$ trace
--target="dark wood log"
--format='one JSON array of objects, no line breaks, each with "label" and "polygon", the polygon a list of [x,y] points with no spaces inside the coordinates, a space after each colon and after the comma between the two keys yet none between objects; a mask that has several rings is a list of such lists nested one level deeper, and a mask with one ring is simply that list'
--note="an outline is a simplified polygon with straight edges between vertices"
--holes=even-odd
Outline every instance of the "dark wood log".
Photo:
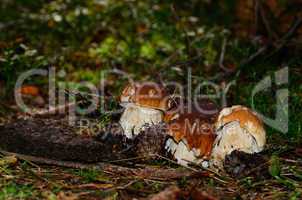
[{"label": "dark wood log", "polygon": [[[108,161],[132,157],[134,153],[131,149],[127,148],[132,144],[125,141],[127,140],[121,135],[109,136],[102,141],[98,140],[97,138],[78,135],[75,127],[68,126],[66,121],[59,119],[47,119],[31,118],[29,119],[21,119],[3,126],[0,126],[0,148],[6,151],[30,155],[44,157],[58,160],[62,160],[86,162],[93,162]],[[128,152],[124,149],[129,149]]]}]

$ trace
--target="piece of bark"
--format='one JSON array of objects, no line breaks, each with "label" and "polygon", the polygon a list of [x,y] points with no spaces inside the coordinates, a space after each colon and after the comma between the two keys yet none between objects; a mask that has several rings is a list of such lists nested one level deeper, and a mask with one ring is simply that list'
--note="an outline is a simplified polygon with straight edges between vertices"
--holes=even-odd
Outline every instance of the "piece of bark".
[{"label": "piece of bark", "polygon": [[0,127],[0,148],[7,151],[24,154],[60,160],[88,162],[110,161],[118,159],[122,159],[132,157],[134,152],[123,150],[127,149],[129,144],[125,142],[123,135],[117,135],[112,138],[108,137],[102,141],[99,141],[91,137],[84,137],[77,134],[75,128],[67,125],[68,123],[59,119],[45,119],[32,118],[28,119],[21,119],[6,125]]}]

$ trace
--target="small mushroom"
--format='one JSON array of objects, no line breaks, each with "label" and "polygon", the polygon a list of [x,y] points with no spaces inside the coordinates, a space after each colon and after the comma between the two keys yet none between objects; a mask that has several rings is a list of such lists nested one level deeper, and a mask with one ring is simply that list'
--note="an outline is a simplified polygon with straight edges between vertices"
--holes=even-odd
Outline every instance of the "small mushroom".
[{"label": "small mushroom", "polygon": [[125,109],[120,119],[121,128],[122,127],[127,138],[132,138],[136,135],[138,135],[142,128],[146,124],[157,124],[163,120],[164,111],[168,110],[169,97],[166,92],[163,86],[150,82],[145,82],[143,83],[135,83],[127,85],[122,92],[122,94],[120,97],[120,103]]},{"label": "small mushroom", "polygon": [[[166,141],[165,149],[172,154],[179,164],[186,166],[190,163],[201,164],[205,167],[209,166],[208,165],[208,160],[210,156],[213,144],[215,139],[214,128],[214,114],[209,114],[204,112],[205,110],[197,109],[193,106],[191,113],[186,109],[182,112],[167,113],[165,116],[165,120],[168,121],[168,133],[171,137]],[[208,104],[208,100],[207,102],[202,102],[202,107],[211,108],[212,111],[216,109],[213,103]]]},{"label": "small mushroom", "polygon": [[221,168],[226,155],[228,155],[235,150],[242,151],[246,153],[257,153],[263,150],[264,146],[266,142],[266,133],[264,129],[263,124],[259,117],[253,111],[248,108],[243,106],[238,105],[233,107],[224,108],[220,113],[215,124],[216,133],[217,135],[213,148],[211,155],[211,165]]}]

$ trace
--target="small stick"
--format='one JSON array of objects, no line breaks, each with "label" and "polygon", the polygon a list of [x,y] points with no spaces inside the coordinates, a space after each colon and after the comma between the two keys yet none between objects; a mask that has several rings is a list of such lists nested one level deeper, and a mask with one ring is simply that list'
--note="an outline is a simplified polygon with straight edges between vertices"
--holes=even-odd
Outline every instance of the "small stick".
[{"label": "small stick", "polygon": [[228,68],[224,66],[224,59],[226,48],[227,41],[225,37],[223,40],[221,54],[220,53],[219,63],[219,67],[225,71],[227,73],[233,72],[235,70],[231,69],[228,69]]},{"label": "small stick", "polygon": [[241,67],[246,65],[250,63],[255,60],[255,59],[266,51],[267,51],[268,47],[269,46],[264,46],[259,49],[258,50],[258,51],[251,55],[245,60],[242,61],[239,66],[241,66]]},{"label": "small stick", "polygon": [[294,34],[299,28],[302,24],[302,18],[299,18],[297,19],[293,22],[291,26],[285,35],[280,39],[280,43],[277,47],[277,50],[276,51],[280,50],[286,43]]},{"label": "small stick", "polygon": [[82,163],[66,161],[61,161],[45,158],[33,156],[21,154],[9,152],[1,150],[0,149],[0,153],[7,156],[15,156],[20,159],[26,161],[28,161],[40,164],[53,165],[63,167],[67,167],[79,169],[90,169],[94,166],[98,166],[99,168],[99,165],[82,164]]},{"label": "small stick", "polygon": [[261,0],[257,0],[258,5],[259,7],[260,15],[268,34],[271,40],[274,39],[278,39],[278,35],[272,30],[271,25],[268,20],[265,11],[264,13],[264,9],[265,9],[263,4]]},{"label": "small stick", "polygon": [[114,189],[121,190],[125,190],[126,189],[133,184],[137,182],[137,180],[133,180],[128,183],[122,186],[119,186]]},{"label": "small stick", "polygon": [[120,162],[129,161],[137,160],[145,158],[144,156],[139,156],[135,157],[129,158],[114,160],[110,161],[106,161],[109,163],[116,163]]},{"label": "small stick", "polygon": [[165,157],[158,154],[154,154],[154,156],[155,156],[168,161],[175,164],[183,167],[187,169],[191,170],[195,172],[199,172],[200,171],[191,167],[185,166],[183,166],[176,162],[170,159]]}]

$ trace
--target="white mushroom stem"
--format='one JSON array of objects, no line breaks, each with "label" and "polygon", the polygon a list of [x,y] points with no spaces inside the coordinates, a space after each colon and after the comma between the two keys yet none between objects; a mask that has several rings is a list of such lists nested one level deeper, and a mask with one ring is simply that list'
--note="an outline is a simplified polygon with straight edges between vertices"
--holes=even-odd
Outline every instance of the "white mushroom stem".
[{"label": "white mushroom stem", "polygon": [[220,128],[217,132],[217,136],[212,151],[211,165],[221,168],[224,166],[222,166],[226,155],[230,154],[232,151],[237,150],[242,151],[248,153],[255,153],[259,152],[263,150],[264,146],[263,144],[258,144],[258,143],[255,137],[246,129],[241,127],[239,122],[238,121],[234,121],[229,123],[228,123],[221,127]]},{"label": "white mushroom stem", "polygon": [[127,138],[132,138],[136,135],[138,135],[142,128],[145,124],[157,124],[163,121],[163,112],[159,110],[144,107],[138,106],[134,104],[128,103],[130,104],[125,105],[125,109],[120,119],[120,124],[123,129],[125,134]]},{"label": "white mushroom stem", "polygon": [[165,149],[173,155],[173,156],[177,161],[177,163],[183,166],[187,166],[191,163],[200,164],[203,160],[196,157],[196,152],[195,154],[194,150],[189,150],[187,144],[186,140],[184,139],[177,143],[171,138],[169,138],[166,142]]}]

